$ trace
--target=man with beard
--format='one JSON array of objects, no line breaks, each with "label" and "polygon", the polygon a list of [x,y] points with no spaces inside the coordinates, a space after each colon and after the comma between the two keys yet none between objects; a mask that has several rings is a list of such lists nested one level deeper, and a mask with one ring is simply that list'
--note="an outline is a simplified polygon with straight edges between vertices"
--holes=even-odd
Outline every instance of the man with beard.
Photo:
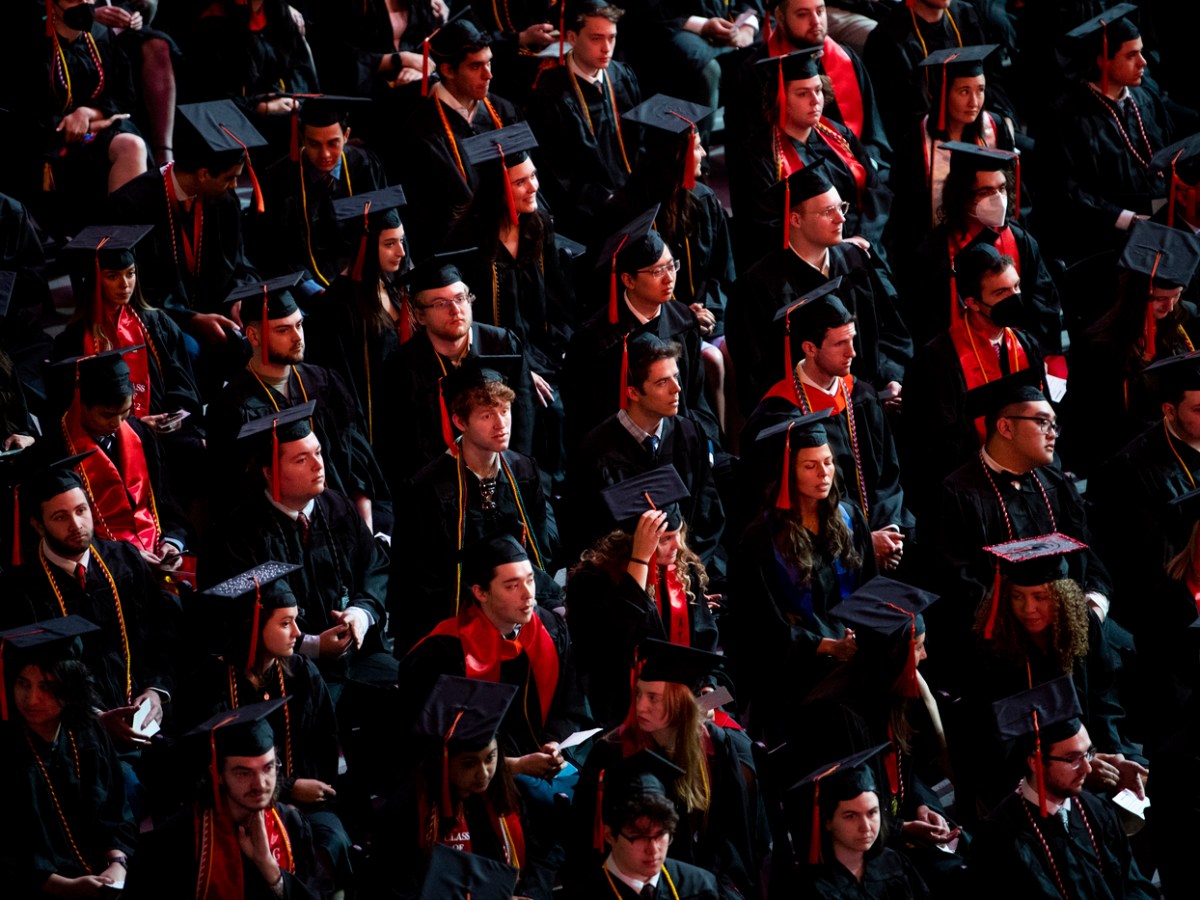
[{"label": "man with beard", "polygon": [[[240,302],[246,336],[253,353],[243,369],[233,376],[207,410],[209,442],[217,463],[214,467],[214,493],[224,497],[246,485],[246,473],[238,469],[233,443],[241,426],[258,417],[310,401],[316,402],[313,427],[323,449],[330,486],[352,499],[364,522],[375,533],[391,534],[391,497],[362,424],[361,412],[341,377],[333,371],[304,362],[305,346],[303,315],[289,290],[299,282],[300,274],[275,279],[236,290],[227,299],[230,303]],[[252,472],[248,481],[256,481]]]},{"label": "man with beard", "polygon": [[298,811],[277,802],[277,762],[273,731],[265,718],[285,703],[287,698],[238,707],[217,714],[188,734],[194,756],[207,762],[206,778],[195,802],[146,835],[140,849],[139,864],[131,868],[124,895],[134,900],[167,896],[207,898],[242,897],[252,900],[263,898],[316,898],[305,882],[314,864],[310,829]]}]

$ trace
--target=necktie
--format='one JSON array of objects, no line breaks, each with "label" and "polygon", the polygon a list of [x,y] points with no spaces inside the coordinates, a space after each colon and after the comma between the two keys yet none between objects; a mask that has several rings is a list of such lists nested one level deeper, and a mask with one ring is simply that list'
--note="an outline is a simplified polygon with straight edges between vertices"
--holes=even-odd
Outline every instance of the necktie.
[{"label": "necktie", "polygon": [[657,453],[660,442],[660,438],[655,435],[648,435],[643,441],[643,446],[647,449],[652,461],[657,459]]},{"label": "necktie", "polygon": [[309,539],[310,523],[308,517],[302,512],[297,514],[297,522],[300,532],[301,545],[307,548]]},{"label": "necktie", "polygon": [[639,893],[640,898],[643,900],[654,900],[657,896],[657,891],[655,886],[649,883],[645,883]]},{"label": "necktie", "polygon": [[1011,374],[1008,360],[1006,340],[1003,336],[1000,341],[996,346],[996,350],[1000,369],[1002,375],[1006,375]]},{"label": "necktie", "polygon": [[81,589],[86,590],[86,581],[87,579],[85,567],[81,564],[77,563],[74,571],[75,577]]}]

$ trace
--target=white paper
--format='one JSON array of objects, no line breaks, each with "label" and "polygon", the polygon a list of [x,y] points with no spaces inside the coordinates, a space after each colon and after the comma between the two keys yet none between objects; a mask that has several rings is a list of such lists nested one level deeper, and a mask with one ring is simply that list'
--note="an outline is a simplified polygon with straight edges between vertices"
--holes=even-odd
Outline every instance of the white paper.
[{"label": "white paper", "polygon": [[564,740],[559,743],[559,751],[564,750],[583,743],[604,729],[599,728],[576,732]]},{"label": "white paper", "polygon": [[132,729],[145,738],[153,737],[160,729],[160,725],[158,721],[153,721],[147,724],[146,719],[151,710],[151,703],[149,698],[146,698],[135,712],[132,723]]},{"label": "white paper", "polygon": [[1111,799],[1115,804],[1140,818],[1145,819],[1145,810],[1150,804],[1150,800],[1148,796],[1144,799],[1139,799],[1136,793],[1128,789],[1123,789]]},{"label": "white paper", "polygon": [[554,41],[537,54],[540,58],[548,58],[557,59],[560,52],[560,45],[563,54],[571,50],[573,45],[566,41]]},{"label": "white paper", "polygon": [[738,16],[734,23],[735,30],[739,29],[751,19],[756,17],[755,11],[751,10],[746,10]]},{"label": "white paper", "polygon": [[1060,403],[1065,395],[1067,390],[1067,380],[1047,373],[1045,378],[1050,400],[1055,403]]},{"label": "white paper", "polygon": [[698,700],[698,705],[703,712],[707,712],[725,704],[730,702],[733,698],[727,687],[721,686],[713,691],[703,695]]}]

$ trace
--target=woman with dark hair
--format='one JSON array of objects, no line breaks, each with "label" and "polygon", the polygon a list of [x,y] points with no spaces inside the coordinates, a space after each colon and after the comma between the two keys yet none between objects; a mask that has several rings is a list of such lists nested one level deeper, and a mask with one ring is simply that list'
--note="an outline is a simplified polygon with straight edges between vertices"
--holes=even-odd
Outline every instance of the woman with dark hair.
[{"label": "woman with dark hair", "polygon": [[76,636],[96,628],[76,615],[44,622],[33,623],[0,634],[3,656],[4,723],[0,724],[0,783],[8,813],[19,826],[7,829],[0,856],[12,896],[101,896],[110,885],[124,882],[138,833],[126,800],[124,779],[116,752],[92,711],[100,703],[91,688],[88,670],[78,658]]}]

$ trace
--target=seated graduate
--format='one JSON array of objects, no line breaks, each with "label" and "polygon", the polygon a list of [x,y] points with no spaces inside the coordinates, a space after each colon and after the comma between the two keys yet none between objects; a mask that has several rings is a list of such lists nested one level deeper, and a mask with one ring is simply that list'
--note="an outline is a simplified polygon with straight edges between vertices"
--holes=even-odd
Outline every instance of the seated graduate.
[{"label": "seated graduate", "polygon": [[776,373],[782,375],[748,416],[742,440],[746,471],[755,502],[765,495],[765,485],[779,470],[778,456],[761,459],[764,447],[755,440],[767,427],[801,414],[830,410],[829,417],[822,422],[834,456],[840,495],[856,506],[871,530],[874,556],[879,567],[894,569],[902,562],[904,540],[911,535],[915,524],[899,479],[899,459],[884,404],[866,379],[850,374],[857,352],[859,320],[841,301],[843,281],[836,278],[799,297],[776,313],[773,330],[783,332],[784,355],[795,368]]},{"label": "seated graduate", "polygon": [[92,711],[97,702],[87,669],[79,657],[78,636],[96,631],[96,626],[76,614],[29,624],[0,634],[3,659],[4,722],[0,725],[0,779],[10,812],[21,819],[23,827],[10,829],[0,855],[10,880],[10,888],[24,896],[98,896],[107,887],[123,885],[137,838],[137,828],[125,799],[125,784],[115,749]]},{"label": "seated graduate", "polygon": [[266,717],[288,702],[283,698],[241,706],[231,711],[221,711],[190,732],[181,746],[183,775],[204,768],[196,788],[194,801],[145,835],[123,896],[135,900],[167,896],[207,898],[244,897],[248,900],[318,897],[308,884],[314,861],[310,829],[298,810],[278,801],[278,771],[282,762],[277,758],[274,732]]},{"label": "seated graduate", "polygon": [[105,540],[129,542],[150,565],[167,574],[180,567],[192,528],[174,499],[161,447],[151,426],[133,416],[136,392],[130,367],[124,357],[148,349],[141,345],[58,361],[48,369],[52,409],[65,411],[40,444],[47,460],[78,455],[76,466],[96,520],[96,530]]},{"label": "seated graduate", "polygon": [[678,411],[696,421],[714,448],[720,445],[719,428],[705,393],[705,374],[702,356],[702,324],[697,312],[674,298],[674,289],[681,263],[653,226],[660,209],[654,205],[610,237],[599,255],[597,270],[607,272],[608,304],[577,329],[568,347],[562,382],[564,404],[568,409],[568,449],[573,451],[587,433],[624,404],[623,366],[628,345],[645,332],[665,341],[678,343],[682,351],[678,360],[680,393]]},{"label": "seated graduate", "polygon": [[387,185],[382,165],[372,152],[359,144],[350,143],[352,111],[371,105],[365,98],[320,95],[296,99],[292,114],[296,119],[289,154],[265,169],[263,180],[265,214],[259,218],[255,257],[268,275],[274,275],[303,271],[307,276],[300,290],[305,304],[331,284],[350,250],[340,232],[333,206],[337,201],[375,191]]},{"label": "seated graduate", "polygon": [[[1079,585],[1068,576],[1067,554],[1086,549],[1081,543],[1061,535],[1049,534],[987,547],[996,560],[998,575],[992,598],[980,605],[976,623],[976,649],[969,677],[963,683],[978,700],[977,734],[987,733],[987,703],[1067,674],[1072,679],[1081,707],[1079,718],[1088,726],[1097,750],[1088,782],[1092,790],[1127,788],[1142,795],[1142,778],[1148,774],[1142,748],[1126,737],[1125,712],[1117,693],[1116,676],[1119,664],[1096,614],[1089,608]],[[974,745],[965,753],[975,764],[956,766],[956,770],[984,772],[980,797],[989,808],[1011,787],[1011,773],[983,747]],[[985,772],[990,763],[996,766],[991,773]]]},{"label": "seated graduate", "polygon": [[781,472],[762,508],[742,534],[731,570],[729,646],[746,696],[753,697],[757,730],[775,738],[776,715],[787,696],[804,695],[839,662],[852,658],[857,648],[853,631],[831,615],[829,611],[877,572],[870,534],[856,505],[840,500],[834,458],[823,423],[829,413],[825,411],[795,417],[764,430],[757,440],[770,443],[771,454]]},{"label": "seated graduate", "polygon": [[722,656],[681,645],[649,638],[640,645],[632,672],[633,694],[624,723],[594,743],[575,790],[565,881],[569,891],[589,882],[604,858],[604,832],[602,828],[610,775],[617,775],[641,752],[654,751],[683,772],[667,787],[680,819],[668,855],[710,871],[721,885],[721,896],[759,897],[758,872],[768,837],[756,832],[758,798],[750,789],[754,777],[753,766],[746,758],[744,733],[706,719],[697,702],[694,689],[709,680],[725,662]]},{"label": "seated graduate", "polygon": [[902,314],[919,348],[955,322],[959,296],[954,293],[960,256],[975,245],[992,245],[1000,254],[1011,257],[1022,287],[1024,309],[1012,323],[1032,334],[1045,354],[1061,351],[1062,316],[1058,292],[1050,276],[1038,241],[1017,220],[1022,195],[1017,154],[967,143],[945,142],[940,148],[949,154],[949,168],[942,190],[938,223],[911,252],[894,257],[903,298]]},{"label": "seated graduate", "polygon": [[691,498],[682,509],[682,519],[688,523],[693,549],[714,574],[723,574],[723,557],[718,557],[725,518],[713,475],[712,448],[698,424],[683,412],[682,375],[683,364],[680,345],[644,332],[623,342],[623,354],[629,360],[621,366],[626,378],[620,398],[621,409],[591,430],[573,455],[568,484],[571,515],[567,524],[572,558],[606,534],[610,520],[601,491],[622,480],[668,465],[673,466]]},{"label": "seated graduate", "polygon": [[785,204],[772,202],[771,187],[799,170],[822,163],[825,174],[847,205],[843,212],[845,237],[882,261],[884,254],[884,237],[893,195],[883,181],[871,156],[848,127],[823,117],[825,92],[830,84],[817,65],[823,51],[815,46],[762,61],[758,64],[773,74],[764,80],[764,94],[760,96],[764,118],[746,139],[747,166],[740,177],[735,177],[730,187],[742,196],[737,207],[749,214],[745,225],[753,229],[751,245],[758,250],[747,258],[760,259],[766,247],[777,246],[778,234],[787,232]]},{"label": "seated graduate", "polygon": [[808,819],[807,861],[802,860],[793,875],[798,896],[837,900],[851,896],[881,900],[922,900],[931,896],[923,880],[906,856],[887,846],[886,818],[881,807],[880,791],[874,770],[868,763],[888,745],[882,744],[831,764],[822,765],[790,788],[784,802],[797,803],[798,809],[793,819],[802,825]]},{"label": "seated graduate", "polygon": [[706,593],[710,579],[700,558],[687,544],[687,529],[680,506],[690,496],[674,467],[668,464],[626,479],[601,490],[610,521],[618,528],[595,541],[567,575],[568,623],[581,677],[596,721],[605,727],[616,727],[625,716],[631,699],[627,674],[634,661],[636,648],[648,637],[712,652],[718,648],[719,635],[712,608],[720,600]]},{"label": "seated graduate", "polygon": [[484,900],[511,900],[516,889],[517,873],[512,867],[484,856],[440,845],[433,845],[427,871],[418,900],[438,900],[445,897],[461,895]]},{"label": "seated graduate", "polygon": [[614,193],[624,187],[639,157],[639,126],[625,115],[643,100],[637,76],[631,67],[615,58],[619,23],[626,10],[604,0],[569,0],[564,6],[565,39],[570,47],[558,66],[550,65],[539,72],[529,103],[530,122],[543,141],[537,159],[545,171],[547,199],[568,232],[584,242],[604,236],[596,230]]},{"label": "seated graduate", "polygon": [[907,371],[904,416],[906,430],[923,438],[919,445],[909,444],[902,468],[911,503],[933,498],[943,478],[976,454],[986,437],[983,420],[968,414],[970,392],[1006,375],[1025,370],[1039,374],[1044,368],[1043,353],[1035,337],[1015,325],[1021,320],[1025,302],[1016,261],[989,244],[979,242],[957,256],[955,285],[959,295],[950,327],[919,349]]},{"label": "seated graduate", "polygon": [[387,361],[412,334],[412,316],[407,297],[399,282],[400,272],[409,264],[405,229],[399,211],[406,203],[401,187],[389,187],[334,201],[334,213],[341,225],[361,224],[361,231],[349,269],[339,273],[311,313],[305,335],[307,360],[335,372],[352,392],[364,424],[367,443],[374,446],[376,402],[387,392],[383,377]]},{"label": "seated graduate", "polygon": [[350,498],[371,532],[390,534],[392,523],[390,491],[366,435],[361,414],[350,390],[337,372],[305,362],[304,317],[291,291],[301,276],[297,273],[236,289],[226,302],[240,304],[246,337],[251,349],[250,357],[208,406],[207,419],[213,462],[210,473],[215,489],[227,498],[243,486],[236,462],[238,454],[234,447],[241,428],[251,420],[311,401],[316,404],[312,425],[325,455],[329,485]]},{"label": "seated graduate", "polygon": [[1200,265],[1200,241],[1191,233],[1140,220],[1130,228],[1127,242],[1118,263],[1118,297],[1114,306],[1072,343],[1067,393],[1062,410],[1068,436],[1062,450],[1065,464],[1085,476],[1118,452],[1125,444],[1158,419],[1159,409],[1141,376],[1150,363],[1193,350],[1200,339],[1200,321],[1194,304],[1181,298]]},{"label": "seated graduate", "polygon": [[841,299],[856,319],[856,374],[878,390],[891,389],[897,394],[914,347],[899,313],[896,294],[887,267],[843,235],[845,213],[842,195],[828,177],[827,164],[815,164],[799,170],[768,189],[772,207],[784,212],[785,245],[781,248],[772,239],[773,249],[742,274],[735,286],[726,317],[727,342],[736,370],[738,394],[743,412],[749,412],[781,375],[776,368],[784,349],[783,335],[771,331],[771,319],[832,279],[842,278]]},{"label": "seated graduate", "polygon": [[475,296],[464,280],[461,265],[466,253],[458,252],[427,258],[403,275],[402,282],[408,292],[415,328],[412,338],[384,363],[384,383],[390,387],[379,399],[380,407],[374,418],[374,438],[378,457],[387,467],[387,476],[398,493],[404,480],[447,451],[454,435],[441,389],[443,379],[466,360],[478,357],[517,357],[508,382],[515,395],[512,405],[511,449],[532,456],[534,423],[533,380],[522,340],[510,329],[474,322],[472,304]]},{"label": "seated graduate", "polygon": [[436,846],[492,860],[516,874],[519,895],[549,900],[552,875],[538,857],[538,836],[527,831],[522,805],[497,736],[519,687],[441,674],[435,683],[413,731],[422,748],[418,762],[400,790],[382,810],[372,842],[372,855],[379,859],[373,896],[416,899],[432,865]]},{"label": "seated graduate", "polygon": [[604,842],[610,850],[602,865],[587,871],[572,895],[588,900],[651,898],[666,900],[717,900],[725,895],[713,874],[703,868],[669,857],[668,853],[680,825],[680,816],[668,786],[686,773],[653,751],[643,750],[614,768],[606,777],[607,787],[599,810]]},{"label": "seated graduate", "polygon": [[1114,807],[1083,788],[1096,755],[1087,729],[1078,718],[1079,710],[1071,680],[1063,676],[992,704],[999,738],[1016,742],[1012,756],[1024,764],[1024,772],[1016,791],[1008,794],[986,820],[975,844],[971,867],[972,886],[986,896],[1001,895],[1155,898],[1161,894],[1141,873]]},{"label": "seated graduate", "polygon": [[352,889],[356,881],[350,858],[351,842],[338,813],[337,788],[339,757],[338,724],[328,687],[312,660],[295,651],[300,638],[298,599],[287,584],[287,576],[301,569],[300,565],[268,562],[205,590],[202,597],[216,608],[205,622],[223,638],[222,656],[211,657],[189,685],[197,711],[206,716],[239,708],[246,700],[289,700],[285,708],[277,709],[265,717],[276,738],[278,799],[297,808],[311,828],[316,859],[313,882],[327,892]]},{"label": "seated graduate", "polygon": [[471,586],[463,581],[463,549],[498,531],[522,534],[535,571],[537,600],[540,606],[561,607],[561,590],[552,578],[560,548],[554,512],[543,492],[541,471],[533,459],[510,449],[514,392],[505,383],[501,373],[486,366],[513,362],[514,358],[476,357],[468,359],[446,377],[442,390],[453,424],[461,434],[455,443],[415,475],[402,496],[403,516],[393,549],[388,601],[396,657],[401,657],[443,619],[454,617],[472,598]]}]

